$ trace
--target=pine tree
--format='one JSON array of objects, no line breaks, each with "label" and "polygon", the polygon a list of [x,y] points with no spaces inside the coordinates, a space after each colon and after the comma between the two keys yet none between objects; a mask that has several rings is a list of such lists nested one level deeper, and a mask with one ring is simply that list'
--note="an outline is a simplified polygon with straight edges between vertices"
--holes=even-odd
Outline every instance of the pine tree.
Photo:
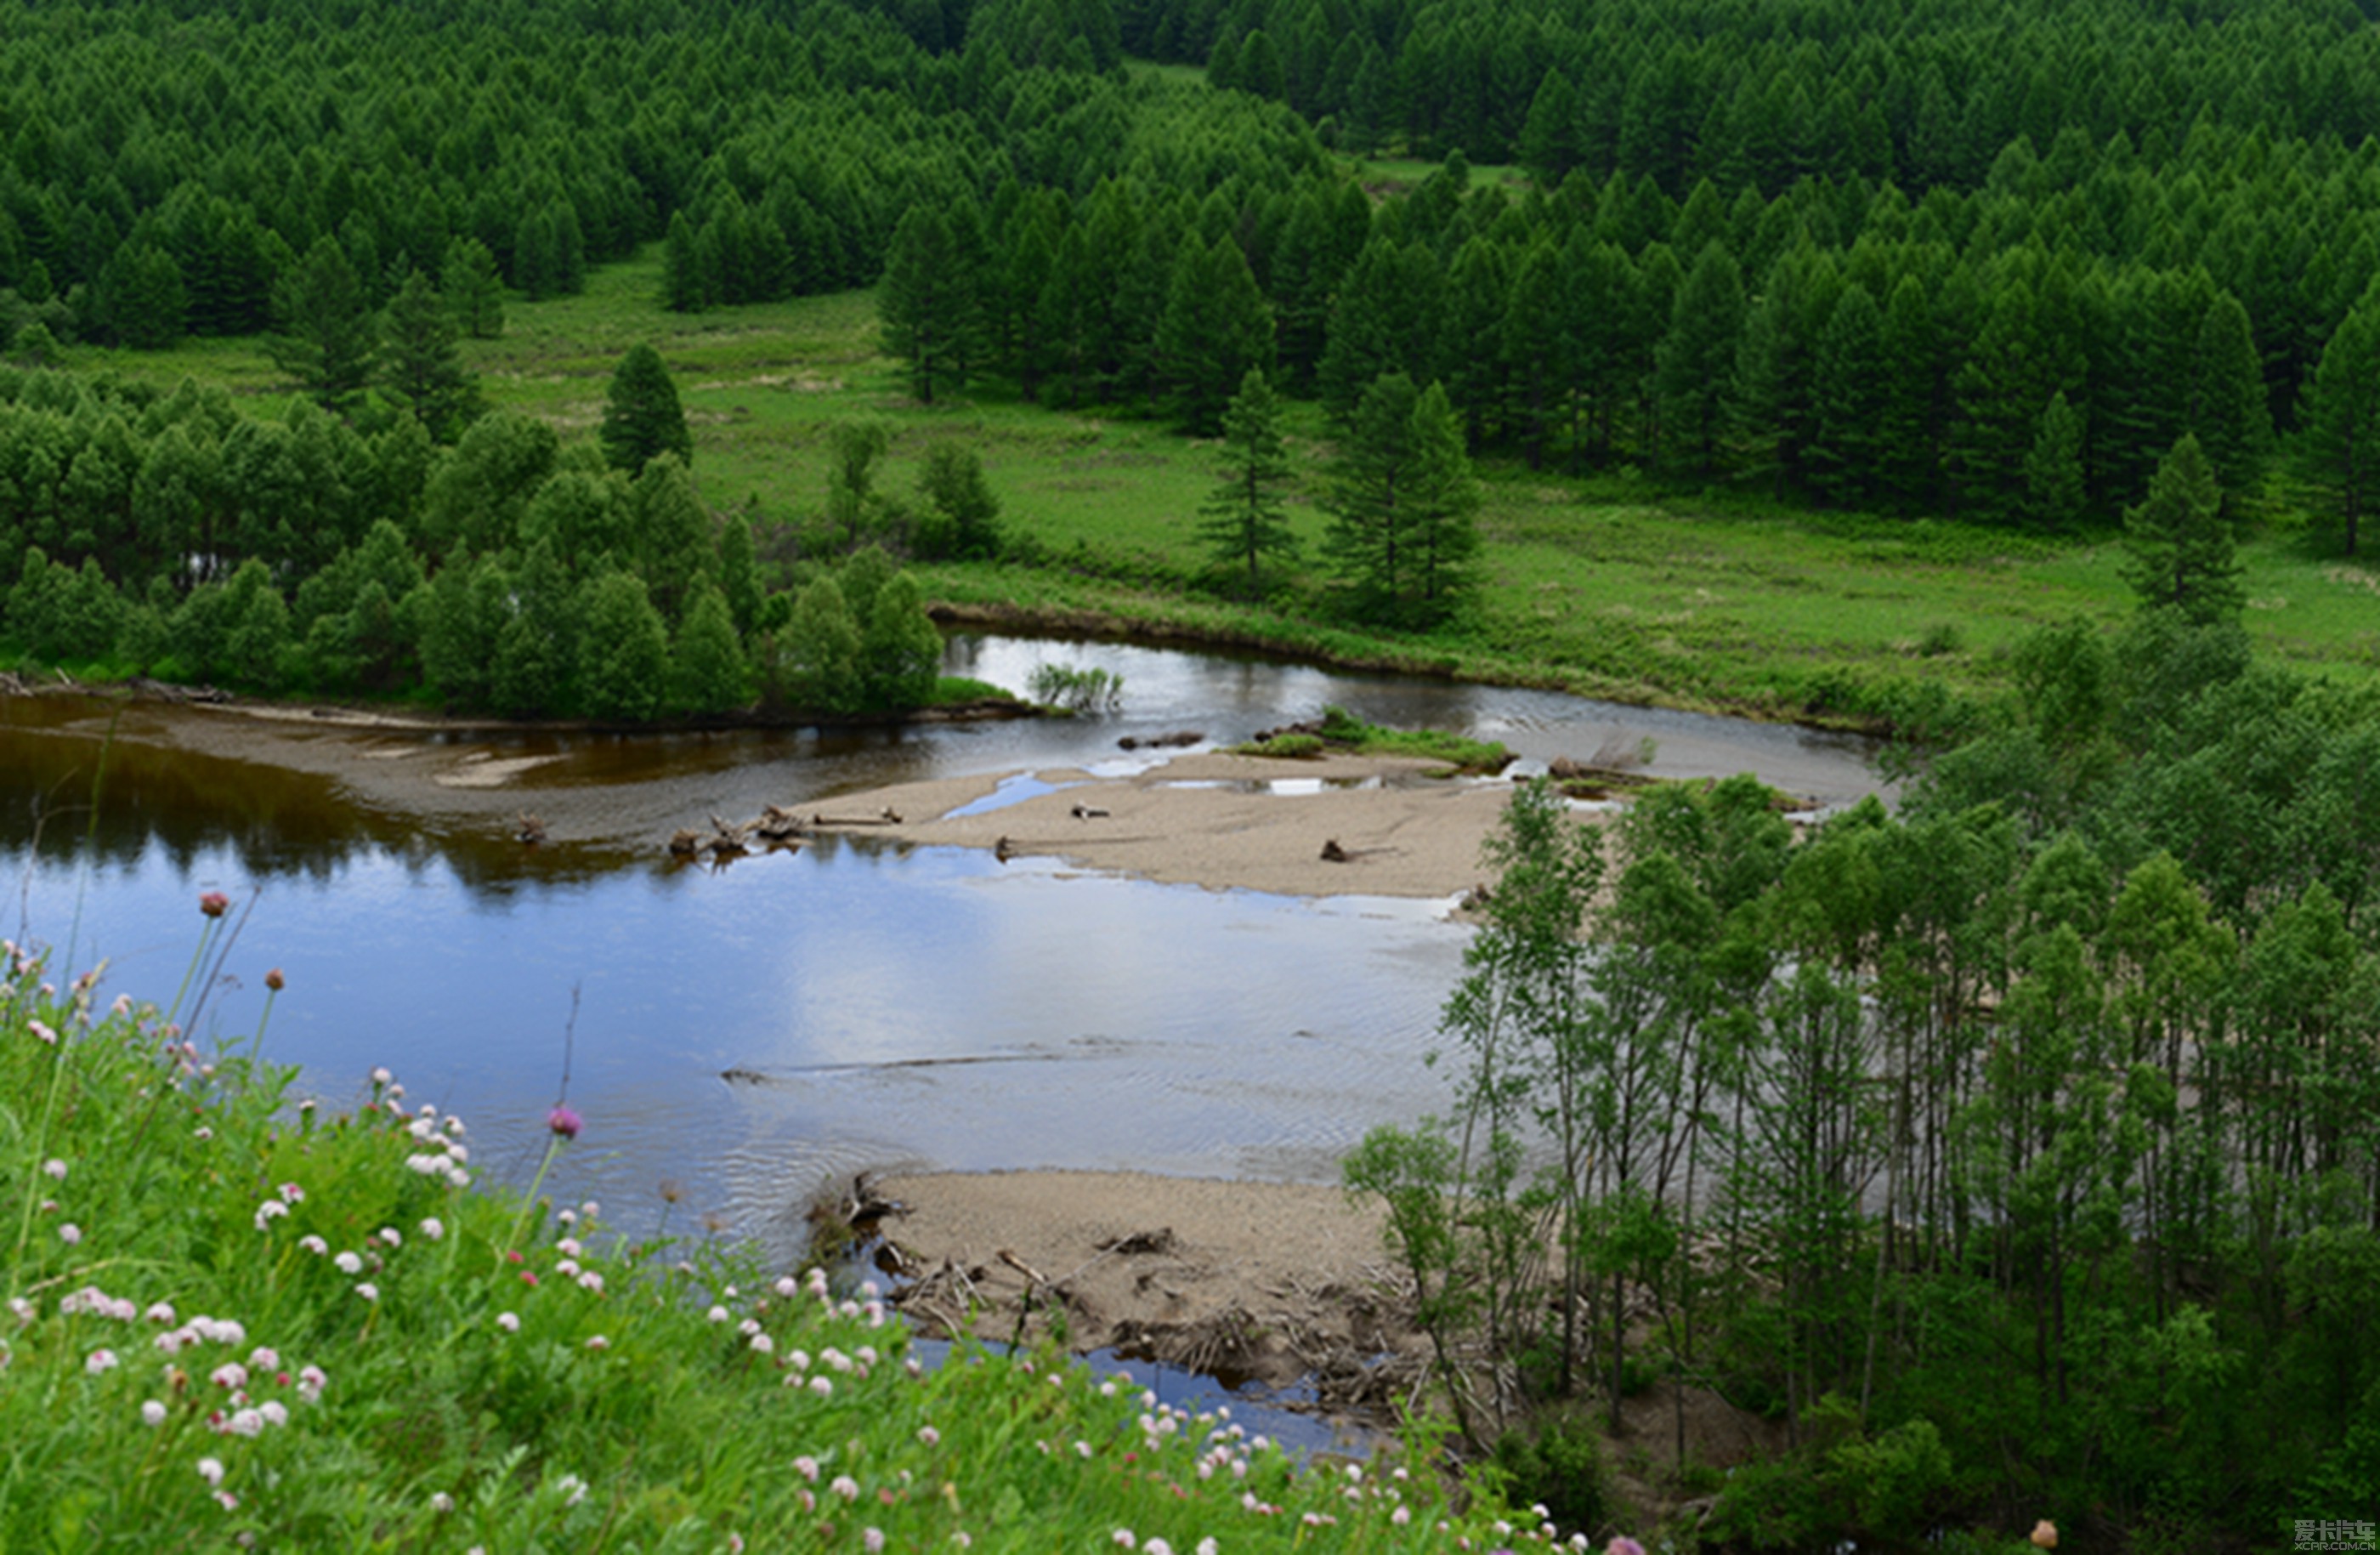
[{"label": "pine tree", "polygon": [[1174,266],[1165,308],[1152,343],[1169,409],[1178,424],[1194,436],[1212,436],[1219,429],[1234,388],[1248,372],[1269,367],[1272,358],[1273,317],[1235,241],[1225,236],[1208,246],[1193,236],[1185,240]]},{"label": "pine tree", "polygon": [[1842,507],[1868,503],[1877,492],[1877,467],[1883,448],[1882,419],[1889,388],[1890,367],[1883,349],[1884,314],[1864,286],[1849,286],[1835,306],[1819,342],[1814,384],[1816,417],[1815,437],[1804,455],[1811,485],[1826,499]]},{"label": "pine tree", "polygon": [[2201,441],[2228,498],[2236,498],[2258,487],[2274,438],[2269,403],[2247,311],[2237,298],[2226,290],[2209,307],[2197,337],[2187,424]]},{"label": "pine tree", "polygon": [[2374,288],[2347,315],[2330,339],[2307,386],[2301,414],[2300,463],[2307,477],[2324,492],[2341,524],[2345,554],[2357,555],[2362,516],[2380,493],[2380,287]]},{"label": "pine tree", "polygon": [[693,447],[674,383],[658,353],[650,345],[638,344],[624,357],[610,383],[598,436],[608,464],[633,475],[659,453],[674,453],[683,464],[691,466]]},{"label": "pine tree", "polygon": [[956,244],[950,225],[933,205],[920,202],[908,208],[892,237],[878,299],[885,349],[903,361],[912,393],[924,404],[933,404],[937,394],[959,387],[965,382],[964,363],[975,353],[975,294],[972,282],[957,271]]},{"label": "pine tree", "polygon": [[2025,461],[2025,514],[2032,523],[2048,529],[2067,529],[2082,518],[2086,499],[2083,456],[2084,430],[2081,415],[2071,407],[2062,391],[2054,395],[2039,419],[2034,441]]},{"label": "pine tree", "polygon": [[1442,385],[1433,383],[1415,403],[1411,415],[1404,525],[1415,585],[1408,613],[1431,624],[1444,617],[1470,584],[1470,567],[1479,545],[1475,518],[1481,499],[1466,452],[1462,422]]},{"label": "pine tree", "polygon": [[283,275],[273,293],[277,333],[267,340],[267,352],[274,363],[327,409],[339,410],[355,401],[371,378],[377,329],[364,288],[344,249],[329,237],[319,238],[297,265]]},{"label": "pine tree", "polygon": [[1715,239],[1706,246],[1677,294],[1657,356],[1657,376],[1663,434],[1677,463],[1704,477],[1718,470],[1727,419],[1727,399],[1742,334],[1745,305],[1739,268],[1721,242]]},{"label": "pine tree", "polygon": [[471,237],[458,237],[448,245],[442,266],[440,290],[462,332],[475,339],[501,338],[504,328],[503,285],[494,258],[485,244]]},{"label": "pine tree", "polygon": [[1298,545],[1286,516],[1283,495],[1292,480],[1292,468],[1280,429],[1281,405],[1261,370],[1249,368],[1222,418],[1222,438],[1225,453],[1221,480],[1202,506],[1198,535],[1218,567],[1245,570],[1245,597],[1254,600],[1261,596],[1263,569],[1268,563],[1285,564],[1294,557]]},{"label": "pine tree", "polygon": [[2194,435],[2184,434],[2158,467],[2144,502],[2125,515],[2126,578],[2144,607],[2171,609],[2193,625],[2205,626],[2236,620],[2245,602],[2230,525],[2222,513],[2222,494],[2215,471]]},{"label": "pine tree", "polygon": [[448,308],[419,271],[410,271],[382,313],[378,376],[390,391],[409,407],[417,419],[437,442],[451,443],[485,407],[475,377],[463,367],[456,346],[457,327]]},{"label": "pine tree", "polygon": [[1353,422],[1330,471],[1324,504],[1330,516],[1325,537],[1325,551],[1341,582],[1354,592],[1357,613],[1369,620],[1393,619],[1410,586],[1413,559],[1405,547],[1407,483],[1411,472],[1413,412],[1420,395],[1409,378],[1398,372],[1378,377],[1358,401]]}]

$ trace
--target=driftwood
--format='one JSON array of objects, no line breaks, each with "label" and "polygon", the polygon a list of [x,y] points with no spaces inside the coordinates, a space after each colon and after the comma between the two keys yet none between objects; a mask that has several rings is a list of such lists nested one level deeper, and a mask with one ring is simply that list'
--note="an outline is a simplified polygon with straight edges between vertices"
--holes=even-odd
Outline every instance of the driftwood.
[{"label": "driftwood", "polygon": [[1077,802],[1071,807],[1070,813],[1077,820],[1110,818],[1111,812],[1106,808]]},{"label": "driftwood", "polygon": [[887,807],[872,817],[831,817],[821,812],[813,812],[809,821],[810,826],[823,828],[840,828],[892,825],[899,825],[905,823],[900,813]]},{"label": "driftwood", "polygon": [[1123,735],[1117,742],[1120,748],[1127,750],[1184,747],[1197,744],[1206,737],[1203,732],[1184,730],[1150,736]]}]

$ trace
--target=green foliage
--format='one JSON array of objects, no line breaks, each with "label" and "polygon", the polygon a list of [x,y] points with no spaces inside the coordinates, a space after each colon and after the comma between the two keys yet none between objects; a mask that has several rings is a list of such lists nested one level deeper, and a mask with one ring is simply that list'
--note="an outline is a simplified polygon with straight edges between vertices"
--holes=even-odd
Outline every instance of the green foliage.
[{"label": "green foliage", "polygon": [[456,348],[457,327],[453,311],[420,272],[410,270],[382,313],[377,370],[380,380],[437,441],[450,443],[485,407],[475,377],[462,365]]},{"label": "green foliage", "polygon": [[1122,676],[1099,666],[1085,667],[1050,662],[1038,663],[1028,679],[1028,692],[1036,701],[1071,712],[1091,714],[1111,714],[1121,709],[1123,681]]},{"label": "green foliage", "polygon": [[2245,602],[2229,521],[2225,516],[2216,474],[2195,436],[2185,434],[2161,463],[2145,502],[2126,515],[2125,543],[2131,558],[2124,574],[2143,607],[2173,609],[2193,625],[2204,626],[2236,618]]},{"label": "green foliage", "polygon": [[346,249],[328,236],[317,239],[302,259],[282,275],[273,291],[274,335],[268,341],[268,351],[275,365],[325,408],[341,411],[355,402],[372,377],[378,343],[370,300]]},{"label": "green foliage", "polygon": [[1511,1431],[1497,1439],[1490,1461],[1502,1475],[1505,1495],[1512,1502],[1545,1506],[1547,1517],[1560,1527],[1585,1530],[1602,1527],[1611,1519],[1613,1511],[1598,1434],[1584,1421],[1572,1415],[1556,1415],[1530,1433]]},{"label": "green foliage", "polygon": [[1001,505],[984,476],[981,460],[976,450],[939,443],[930,447],[918,480],[918,495],[924,506],[912,537],[915,553],[923,560],[990,560],[999,554],[1002,541]]},{"label": "green foliage", "polygon": [[598,435],[606,461],[614,468],[635,475],[650,460],[665,453],[674,455],[681,465],[691,466],[694,449],[674,382],[654,347],[641,342],[624,356],[611,379]]},{"label": "green foliage", "polygon": [[1222,417],[1224,463],[1219,472],[1222,479],[1201,507],[1198,534],[1218,568],[1245,569],[1244,593],[1252,600],[1261,593],[1265,565],[1283,565],[1294,560],[1298,550],[1295,534],[1287,519],[1284,498],[1293,476],[1281,431],[1281,406],[1260,369],[1249,367]]}]

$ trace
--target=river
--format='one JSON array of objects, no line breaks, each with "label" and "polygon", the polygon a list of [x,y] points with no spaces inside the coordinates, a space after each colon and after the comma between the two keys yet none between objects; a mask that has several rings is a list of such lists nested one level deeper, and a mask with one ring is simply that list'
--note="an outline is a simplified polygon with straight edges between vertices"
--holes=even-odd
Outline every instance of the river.
[{"label": "river", "polygon": [[[223,714],[145,706],[127,718],[160,739],[106,738],[105,710],[65,699],[0,700],[0,856],[12,937],[51,946],[58,981],[105,957],[108,988],[164,1002],[179,984],[200,933],[199,893],[223,890],[245,924],[204,1008],[200,1034],[243,1041],[257,1029],[268,967],[286,976],[261,1040],[267,1057],[303,1064],[303,1087],[336,1103],[360,1097],[373,1066],[388,1065],[419,1100],[464,1115],[481,1171],[526,1181],[563,1080],[587,1128],[550,1181],[564,1198],[597,1197],[614,1225],[728,1233],[789,1247],[816,1190],[862,1169],[1121,1168],[1187,1175],[1324,1182],[1366,1128],[1445,1106],[1446,1079],[1426,1061],[1468,932],[1444,920],[1451,903],[1360,897],[1311,900],[1151,883],[967,850],[843,841],[710,869],[672,863],[658,844],[673,827],[787,800],[918,779],[1065,763],[1117,771],[1155,759],[1117,741],[1192,728],[1222,744],[1337,703],[1379,723],[1427,724],[1506,741],[1531,765],[1653,744],[1654,775],[1755,774],[1825,804],[1877,789],[1862,741],[1803,730],[1415,677],[1342,674],[1274,661],[1115,644],[962,636],[948,644],[947,671],[1021,687],[1042,661],[1108,669],[1125,682],[1121,715],[859,731],[613,736],[539,732],[474,737],[527,770],[500,792],[393,802],[369,784],[170,746],[173,723]],[[592,838],[525,849],[491,818],[490,804],[535,808],[543,795],[597,818]],[[373,736],[378,758],[458,735]]]}]

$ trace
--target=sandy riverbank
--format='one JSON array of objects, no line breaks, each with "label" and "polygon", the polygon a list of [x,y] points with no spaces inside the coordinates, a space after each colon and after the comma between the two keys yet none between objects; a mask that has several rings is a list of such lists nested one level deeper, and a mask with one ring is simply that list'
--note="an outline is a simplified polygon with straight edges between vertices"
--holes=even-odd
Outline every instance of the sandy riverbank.
[{"label": "sandy riverbank", "polygon": [[[1046,856],[1161,881],[1298,895],[1368,894],[1430,898],[1460,894],[1481,881],[1480,846],[1498,822],[1512,787],[1507,781],[1434,778],[1440,764],[1413,759],[1339,756],[1310,759],[1277,759],[1207,752],[1180,756],[1129,775],[1099,777],[1075,768],[1026,770],[890,786],[790,807],[825,825],[920,844],[991,848],[1009,857]],[[1008,792],[1030,796],[985,808]],[[1336,843],[1340,860],[1325,858],[1326,844]]]}]

